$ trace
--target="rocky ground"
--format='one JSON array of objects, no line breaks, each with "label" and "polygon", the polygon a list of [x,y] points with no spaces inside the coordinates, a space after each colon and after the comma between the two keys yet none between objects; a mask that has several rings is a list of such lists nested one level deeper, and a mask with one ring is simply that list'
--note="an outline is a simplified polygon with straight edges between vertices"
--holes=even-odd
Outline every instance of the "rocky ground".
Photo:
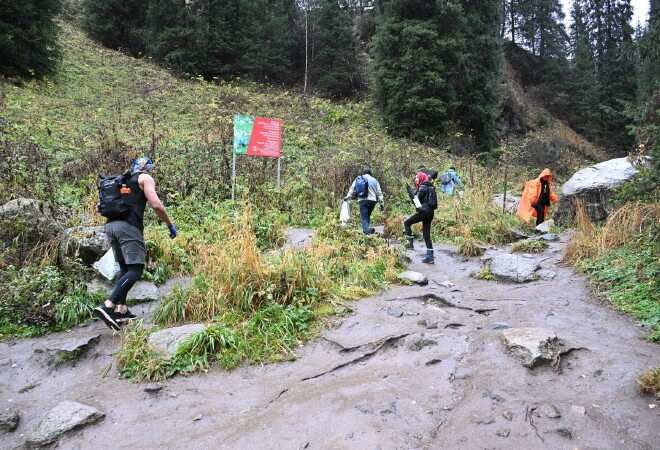
[{"label": "rocky ground", "polygon": [[[595,301],[584,278],[559,262],[567,238],[564,234],[541,255],[524,258],[517,273],[517,262],[497,255],[508,254],[508,249],[490,249],[486,255],[498,276],[531,282],[474,280],[470,275],[482,268],[480,258],[465,259],[442,247],[437,252],[435,267],[421,264],[421,249],[412,253],[411,269],[427,276],[427,285],[395,286],[377,296],[352,303],[354,314],[333,320],[319,338],[300,349],[294,362],[240,368],[229,373],[216,369],[204,374],[176,378],[159,385],[136,384],[119,378],[112,357],[120,338],[98,322],[61,334],[0,344],[0,433],[0,448],[11,450],[27,442],[35,448],[47,442],[64,449],[492,449],[660,449],[660,409],[652,398],[639,395],[635,378],[648,367],[660,364],[660,346],[646,342],[632,320]],[[139,312],[148,317],[156,306],[154,302],[141,305]],[[12,410],[21,417],[14,431],[3,432],[12,427]],[[298,230],[295,239],[305,241]]]}]

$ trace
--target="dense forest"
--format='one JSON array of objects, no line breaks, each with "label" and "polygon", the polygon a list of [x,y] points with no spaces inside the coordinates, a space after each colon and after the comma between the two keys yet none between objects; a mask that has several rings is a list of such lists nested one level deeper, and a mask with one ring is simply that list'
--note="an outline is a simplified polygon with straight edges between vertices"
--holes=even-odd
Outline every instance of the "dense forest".
[{"label": "dense forest", "polygon": [[3,4],[1,13],[0,72],[7,77],[44,77],[58,68],[58,14],[80,22],[92,37],[107,46],[138,57],[149,57],[183,75],[227,79],[239,77],[289,86],[335,99],[371,95],[389,132],[431,142],[450,131],[461,130],[474,138],[478,152],[490,152],[498,143],[497,124],[502,111],[499,84],[504,56],[514,68],[525,88],[534,93],[552,112],[590,140],[620,155],[630,151],[636,138],[631,128],[648,123],[655,110],[653,96],[660,78],[659,1],[651,0],[648,22],[633,25],[631,0],[574,0],[567,21],[560,0],[444,1],[408,0],[152,0],[148,1],[98,0],[33,0]]}]

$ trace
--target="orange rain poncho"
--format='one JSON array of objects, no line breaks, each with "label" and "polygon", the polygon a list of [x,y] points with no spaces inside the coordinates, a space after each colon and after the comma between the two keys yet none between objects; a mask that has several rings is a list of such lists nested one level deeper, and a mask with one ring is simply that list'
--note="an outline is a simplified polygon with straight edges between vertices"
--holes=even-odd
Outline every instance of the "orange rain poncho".
[{"label": "orange rain poncho", "polygon": [[[520,218],[526,222],[528,222],[533,218],[537,218],[537,213],[534,207],[539,199],[541,192],[542,183],[541,179],[546,178],[548,182],[548,186],[550,190],[550,202],[555,204],[558,200],[558,196],[553,192],[552,185],[553,176],[550,170],[545,168],[538,177],[525,183],[518,209],[517,214]],[[547,217],[547,211],[548,207],[546,205],[544,216]]]}]

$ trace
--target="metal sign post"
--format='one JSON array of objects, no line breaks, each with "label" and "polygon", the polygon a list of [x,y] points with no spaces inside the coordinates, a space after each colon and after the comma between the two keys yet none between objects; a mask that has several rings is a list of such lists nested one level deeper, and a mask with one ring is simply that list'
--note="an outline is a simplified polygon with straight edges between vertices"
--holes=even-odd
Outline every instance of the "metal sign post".
[{"label": "metal sign post", "polygon": [[281,184],[281,157],[279,158],[277,158],[277,189],[280,190]]}]

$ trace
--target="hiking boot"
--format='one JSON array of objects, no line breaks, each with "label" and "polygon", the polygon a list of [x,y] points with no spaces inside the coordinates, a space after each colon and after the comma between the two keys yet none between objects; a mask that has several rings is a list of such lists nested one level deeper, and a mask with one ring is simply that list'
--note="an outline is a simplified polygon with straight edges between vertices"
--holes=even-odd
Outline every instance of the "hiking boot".
[{"label": "hiking boot", "polygon": [[129,310],[128,310],[124,313],[116,312],[114,313],[115,317],[115,321],[120,325],[123,325],[136,318],[137,316],[134,314]]},{"label": "hiking boot", "polygon": [[423,263],[430,264],[434,264],[434,251],[431,249],[427,249],[426,255],[422,260]]},{"label": "hiking boot", "polygon": [[120,327],[116,320],[116,314],[112,308],[108,308],[104,305],[95,308],[93,312],[95,316],[102,320],[108,327],[116,331],[120,330]]},{"label": "hiking boot", "polygon": [[408,250],[414,250],[414,237],[409,235],[404,235],[406,242],[405,248]]}]

